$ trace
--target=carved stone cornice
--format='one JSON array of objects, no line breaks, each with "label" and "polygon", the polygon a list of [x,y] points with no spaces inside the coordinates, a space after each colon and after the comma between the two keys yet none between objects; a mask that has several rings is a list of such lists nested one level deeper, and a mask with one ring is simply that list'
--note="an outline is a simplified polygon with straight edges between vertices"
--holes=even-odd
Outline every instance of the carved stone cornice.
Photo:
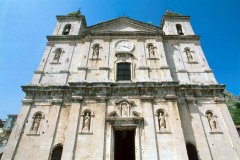
[{"label": "carved stone cornice", "polygon": [[26,99],[30,99],[34,96],[37,99],[42,99],[42,98],[51,100],[52,99],[62,99],[66,101],[70,102],[72,98],[72,94],[77,96],[81,96],[99,101],[105,100],[105,97],[118,97],[120,98],[126,96],[131,96],[138,97],[144,101],[150,101],[155,98],[159,98],[167,100],[175,100],[182,97],[195,97],[196,99],[201,98],[209,98],[214,100],[214,98],[216,102],[224,101],[221,99],[216,99],[215,97],[223,97],[223,92],[225,88],[225,85],[182,85],[184,84],[179,85],[179,82],[130,82],[129,83],[125,82],[90,82],[92,83],[85,82],[81,82],[69,83],[69,85],[61,86],[22,86],[23,90],[26,94]]},{"label": "carved stone cornice", "polygon": [[164,35],[163,37],[163,41],[166,42],[179,42],[177,41],[182,42],[187,42],[198,41],[200,40],[200,36],[198,35]]}]

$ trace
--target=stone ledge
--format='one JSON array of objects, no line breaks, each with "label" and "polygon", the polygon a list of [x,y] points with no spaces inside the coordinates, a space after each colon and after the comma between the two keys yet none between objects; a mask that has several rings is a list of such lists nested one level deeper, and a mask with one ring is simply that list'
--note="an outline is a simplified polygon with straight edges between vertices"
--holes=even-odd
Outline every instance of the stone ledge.
[{"label": "stone ledge", "polygon": [[172,132],[168,131],[160,131],[159,133],[159,131],[155,133],[160,134],[172,134]]},{"label": "stone ledge", "polygon": [[223,134],[223,132],[219,131],[211,131],[208,133],[213,134]]},{"label": "stone ledge", "polygon": [[88,67],[78,67],[78,70],[88,70]]}]

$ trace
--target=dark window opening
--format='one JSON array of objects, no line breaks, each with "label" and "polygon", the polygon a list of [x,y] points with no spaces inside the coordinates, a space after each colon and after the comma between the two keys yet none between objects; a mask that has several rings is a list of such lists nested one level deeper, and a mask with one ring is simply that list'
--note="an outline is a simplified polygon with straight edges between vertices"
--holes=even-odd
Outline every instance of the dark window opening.
[{"label": "dark window opening", "polygon": [[115,133],[114,150],[114,160],[135,160],[135,130],[116,130]]},{"label": "dark window opening", "polygon": [[189,144],[186,145],[187,148],[187,152],[189,160],[199,160],[196,148],[195,147],[195,146],[189,143]]},{"label": "dark window opening", "polygon": [[62,145],[59,145],[55,147],[52,152],[51,160],[61,160],[62,153],[63,147]]},{"label": "dark window opening", "polygon": [[71,25],[72,24],[67,24],[66,26],[65,24],[62,34],[64,35],[68,35],[70,33]]},{"label": "dark window opening", "polygon": [[130,65],[131,67],[130,63],[118,63],[117,66],[117,80],[131,80],[131,74]]},{"label": "dark window opening", "polygon": [[180,24],[176,24],[177,32],[179,35],[184,35],[182,30],[182,26]]}]

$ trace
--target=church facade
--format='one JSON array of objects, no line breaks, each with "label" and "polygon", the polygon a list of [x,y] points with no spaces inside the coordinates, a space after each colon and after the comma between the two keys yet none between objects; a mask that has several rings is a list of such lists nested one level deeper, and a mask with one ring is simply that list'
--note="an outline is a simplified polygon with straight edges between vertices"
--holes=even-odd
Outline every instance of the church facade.
[{"label": "church facade", "polygon": [[52,35],[47,37],[48,41],[43,56],[30,84],[22,87],[26,95],[22,102],[22,107],[2,158],[6,160],[28,160],[32,159],[51,160],[157,160],[201,160],[240,160],[240,140],[237,132],[226,105],[223,93],[225,86],[218,84],[206,60],[200,44],[200,36],[196,35],[191,26],[189,16],[182,16],[168,11],[162,18],[160,26],[145,23],[126,17],[121,17],[87,27],[85,18],[79,11],[63,16],[57,16],[57,24]]}]

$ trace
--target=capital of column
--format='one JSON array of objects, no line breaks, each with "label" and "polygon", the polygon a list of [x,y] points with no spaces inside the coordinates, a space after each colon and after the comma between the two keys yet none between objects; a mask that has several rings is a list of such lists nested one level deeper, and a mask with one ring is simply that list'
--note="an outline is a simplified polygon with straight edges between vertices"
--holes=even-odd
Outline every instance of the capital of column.
[{"label": "capital of column", "polygon": [[140,98],[141,100],[147,102],[145,101],[149,102],[152,102],[153,100],[153,96],[147,95],[142,96]]},{"label": "capital of column", "polygon": [[194,97],[190,97],[186,96],[185,101],[186,99],[186,102],[194,104],[196,100],[195,99]]},{"label": "capital of column", "polygon": [[51,100],[51,103],[54,105],[59,105],[64,101],[61,99],[57,99],[55,98]]},{"label": "capital of column", "polygon": [[22,100],[22,104],[25,105],[29,105],[33,103],[33,99],[32,98],[30,99],[25,98]]},{"label": "capital of column", "polygon": [[108,99],[108,97],[103,95],[96,95],[95,100],[98,102],[106,102]]},{"label": "capital of column", "polygon": [[80,102],[84,99],[83,98],[82,96],[74,95],[71,97],[72,102]]}]

